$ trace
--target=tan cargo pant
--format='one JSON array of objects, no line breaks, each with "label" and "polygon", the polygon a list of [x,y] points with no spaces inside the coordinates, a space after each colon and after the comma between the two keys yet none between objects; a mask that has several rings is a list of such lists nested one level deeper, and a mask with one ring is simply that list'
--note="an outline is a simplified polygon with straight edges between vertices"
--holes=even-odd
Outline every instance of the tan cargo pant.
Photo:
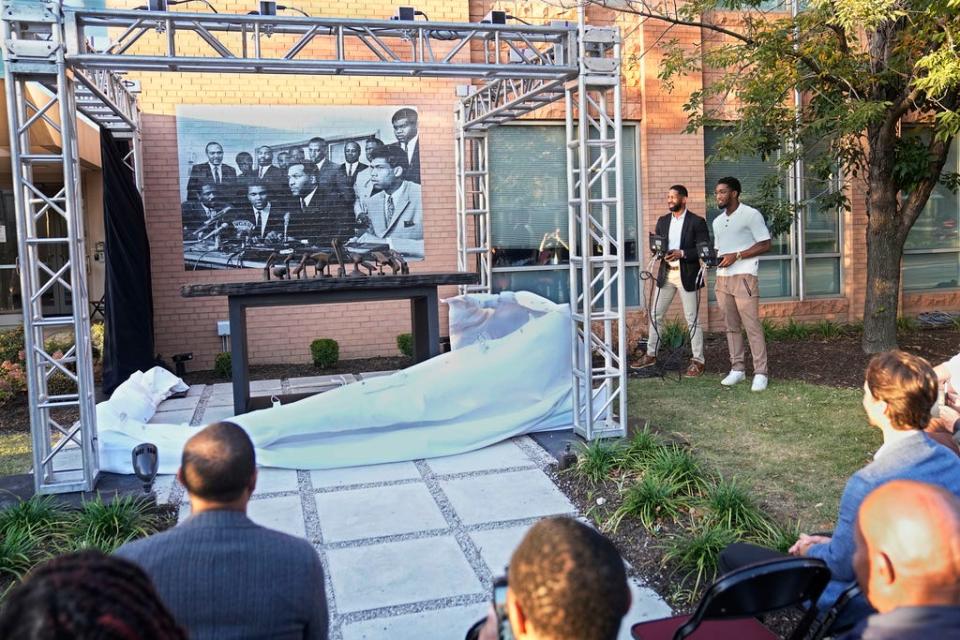
[{"label": "tan cargo pant", "polygon": [[732,370],[737,371],[745,371],[745,347],[741,330],[746,329],[752,355],[755,374],[768,375],[766,346],[762,327],[759,316],[759,285],[757,276],[741,274],[729,276],[717,276],[716,281],[716,297],[724,320]]}]

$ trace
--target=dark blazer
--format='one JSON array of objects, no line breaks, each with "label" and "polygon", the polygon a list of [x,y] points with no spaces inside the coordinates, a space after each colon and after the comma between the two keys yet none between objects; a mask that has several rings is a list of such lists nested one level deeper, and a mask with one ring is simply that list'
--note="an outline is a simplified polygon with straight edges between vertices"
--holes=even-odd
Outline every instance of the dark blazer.
[{"label": "dark blazer", "polygon": [[352,176],[346,174],[347,167],[346,163],[340,165],[343,176],[350,188],[353,189],[358,175],[359,173],[368,168],[368,165],[358,161],[356,169]]},{"label": "dark blazer", "polygon": [[355,199],[355,195],[352,187],[349,183],[342,164],[334,163],[327,159],[318,173],[318,186],[328,207],[336,200],[338,207],[346,206],[352,209]]},{"label": "dark blazer", "polygon": [[[255,226],[252,232],[253,237],[260,239],[273,232],[280,236],[283,234],[283,223],[284,213],[281,208],[271,203],[265,231],[262,234],[260,227]],[[246,208],[241,210],[241,219],[255,224],[256,220],[256,214],[252,206],[248,204]]]},{"label": "dark blazer", "polygon": [[[406,181],[407,180],[421,185],[420,159],[420,141],[418,137],[415,148],[412,161],[409,161],[408,169],[404,172],[403,177]],[[387,146],[395,148],[406,154],[399,142],[388,144]]]},{"label": "dark blazer", "polygon": [[310,201],[305,207],[299,207],[299,198],[290,209],[290,221],[288,227],[288,236],[297,240],[307,240],[310,244],[329,251],[333,239],[340,239],[343,243],[355,235],[355,216],[351,205],[347,205],[344,199],[336,192],[325,192],[319,186]]},{"label": "dark blazer", "polygon": [[[688,291],[694,291],[704,286],[703,280],[697,281],[697,277],[700,271],[700,266],[697,251],[697,244],[701,242],[710,243],[709,230],[705,219],[687,210],[681,232],[680,247],[685,256],[680,261],[680,274],[683,287]],[[667,238],[669,234],[669,230],[672,213],[667,213],[659,218],[655,227],[655,234]],[[667,279],[667,266],[666,261],[661,261],[656,281],[659,287],[663,287]]]},{"label": "dark blazer", "polygon": [[940,606],[918,607],[897,608],[885,614],[875,614],[866,619],[852,631],[840,637],[840,640],[927,640],[933,638],[948,640],[960,640],[960,607]]},{"label": "dark blazer", "polygon": [[281,187],[285,189],[287,188],[287,177],[286,172],[277,166],[271,165],[266,170],[263,177],[259,177],[259,167],[257,170],[254,177],[256,180],[264,182],[270,189]]},{"label": "dark blazer", "polygon": [[193,640],[219,640],[235,638],[265,638],[288,640],[325,640],[328,636],[328,619],[323,570],[317,553],[308,541],[259,526],[237,511],[209,511],[192,516],[172,529],[123,545],[114,554],[141,566],[152,580],[161,598]]},{"label": "dark blazer", "polygon": [[[204,183],[212,182],[212,173],[208,162],[192,165],[187,187],[187,195],[188,199],[194,199],[198,198],[200,189]],[[237,173],[234,167],[225,164],[221,164],[221,185],[222,191],[221,196],[225,198],[231,198],[237,181]]]}]

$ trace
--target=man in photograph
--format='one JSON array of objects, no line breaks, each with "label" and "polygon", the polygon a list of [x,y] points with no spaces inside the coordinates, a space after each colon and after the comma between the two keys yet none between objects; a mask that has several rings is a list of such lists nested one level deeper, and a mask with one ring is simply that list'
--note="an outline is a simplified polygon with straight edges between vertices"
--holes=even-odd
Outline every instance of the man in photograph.
[{"label": "man in photograph", "polygon": [[323,194],[325,200],[339,201],[338,207],[347,207],[352,209],[355,197],[351,186],[349,186],[343,166],[333,162],[327,157],[328,148],[327,143],[323,138],[315,137],[309,140],[307,150],[308,161],[315,164],[319,189]]},{"label": "man in photograph", "polygon": [[360,220],[367,225],[367,232],[360,238],[361,242],[371,243],[386,242],[393,249],[408,256],[422,257],[424,251],[421,192],[420,185],[405,179],[406,157],[403,151],[397,147],[390,145],[373,150],[369,157],[375,186],[382,190],[363,201],[360,212]]},{"label": "man in photograph", "polygon": [[745,379],[745,351],[742,331],[746,331],[753,360],[754,376],[751,389],[758,392],[766,389],[768,384],[767,355],[764,334],[759,315],[759,256],[771,249],[771,237],[761,213],[740,201],[741,187],[739,180],[733,177],[723,177],[718,182],[715,189],[716,204],[724,211],[712,222],[717,253],[721,256],[716,279],[716,298],[724,319],[732,369],[720,384],[732,386]]},{"label": "man in photograph", "polygon": [[273,154],[272,149],[268,146],[264,145],[256,148],[257,158],[257,170],[256,175],[257,179],[267,184],[278,182],[282,177],[280,169],[273,165]]},{"label": "man in photograph", "polygon": [[403,108],[395,112],[392,118],[392,122],[397,142],[390,145],[403,151],[406,156],[408,167],[405,180],[421,184],[418,124],[418,114],[414,109]]},{"label": "man in photograph", "polygon": [[359,143],[352,141],[346,143],[344,147],[344,155],[345,161],[342,166],[348,186],[352,189],[354,188],[358,175],[369,166],[360,161],[361,149]]},{"label": "man in photograph", "polygon": [[223,200],[220,186],[211,182],[206,182],[200,187],[199,198],[195,200],[187,200],[181,204],[181,209],[184,241],[197,241],[207,234],[216,232],[220,225],[229,222],[223,218],[232,208]]},{"label": "man in photograph", "polygon": [[[373,182],[373,173],[368,163],[365,169],[359,172],[353,186],[356,199],[355,204],[355,212],[359,215],[362,208],[362,202],[380,190]],[[364,146],[365,154],[369,164],[371,154],[374,150],[384,146],[383,141],[376,137],[372,137],[365,140]]]},{"label": "man in photograph", "polygon": [[288,170],[288,182],[292,199],[289,220],[286,226],[288,239],[305,240],[310,244],[328,250],[333,239],[339,239],[344,242],[353,236],[355,221],[352,211],[344,206],[343,200],[322,190],[319,184],[317,171],[312,163],[291,164]]},{"label": "man in photograph", "polygon": [[210,141],[205,148],[207,162],[193,165],[187,185],[187,199],[199,199],[201,184],[208,183],[217,185],[222,194],[232,189],[237,179],[237,172],[233,167],[223,163],[223,147],[218,142]]},{"label": "man in photograph", "polygon": [[241,152],[236,155],[236,161],[238,172],[237,176],[238,180],[243,180],[252,178],[255,174],[253,156],[247,152]]},{"label": "man in photograph", "polygon": [[276,161],[276,165],[280,170],[284,179],[286,178],[286,172],[289,166],[289,158],[290,154],[286,151],[282,151],[277,154]]},{"label": "man in photograph", "polygon": [[248,237],[259,244],[267,244],[278,243],[283,240],[283,215],[279,210],[273,211],[270,192],[266,183],[256,178],[248,183],[246,189],[246,199],[248,203],[240,219],[245,220],[253,224]]}]

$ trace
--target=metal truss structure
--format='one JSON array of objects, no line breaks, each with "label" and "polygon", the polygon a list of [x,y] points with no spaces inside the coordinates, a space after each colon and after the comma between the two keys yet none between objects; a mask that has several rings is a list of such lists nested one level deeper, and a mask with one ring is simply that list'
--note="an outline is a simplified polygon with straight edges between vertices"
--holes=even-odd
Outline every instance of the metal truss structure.
[{"label": "metal truss structure", "polygon": [[[561,23],[548,26],[457,23],[66,8],[56,0],[3,0],[2,29],[12,168],[16,206],[36,492],[55,493],[94,489],[98,474],[94,396],[77,135],[78,113],[132,143],[126,160],[142,190],[142,159],[138,102],[121,73],[138,70],[187,72],[471,78],[476,82],[458,106],[456,142],[458,229],[458,265],[461,270],[480,269],[481,285],[474,290],[489,291],[492,263],[489,209],[488,129],[566,97],[570,210],[571,280],[577,432],[587,438],[622,434],[613,409],[625,416],[623,237],[619,99],[619,31],[585,26],[582,6],[577,24]],[[44,331],[73,328],[76,346],[59,359],[44,347]],[[63,287],[73,300],[72,316],[48,316],[42,302],[54,287]],[[55,167],[65,186],[55,194],[45,193],[33,177],[38,165]],[[59,425],[50,412],[64,407],[77,407],[80,419],[72,426]],[[45,234],[42,221],[53,215],[65,221],[66,234]],[[49,383],[54,376],[64,376],[77,388],[69,393],[53,393]],[[111,47],[95,50],[91,36],[106,29],[115,36]],[[49,102],[35,104],[30,86],[46,86]],[[66,258],[54,266],[46,257],[58,246]],[[52,143],[41,135],[52,128],[58,136]]]}]

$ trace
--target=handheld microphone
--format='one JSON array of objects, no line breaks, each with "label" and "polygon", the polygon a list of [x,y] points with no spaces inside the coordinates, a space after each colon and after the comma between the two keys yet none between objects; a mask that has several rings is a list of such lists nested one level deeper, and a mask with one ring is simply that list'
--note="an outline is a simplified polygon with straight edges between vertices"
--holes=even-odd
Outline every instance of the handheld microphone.
[{"label": "handheld microphone", "polygon": [[284,213],[283,224],[283,241],[285,244],[288,240],[288,228],[291,215],[289,211]]}]

